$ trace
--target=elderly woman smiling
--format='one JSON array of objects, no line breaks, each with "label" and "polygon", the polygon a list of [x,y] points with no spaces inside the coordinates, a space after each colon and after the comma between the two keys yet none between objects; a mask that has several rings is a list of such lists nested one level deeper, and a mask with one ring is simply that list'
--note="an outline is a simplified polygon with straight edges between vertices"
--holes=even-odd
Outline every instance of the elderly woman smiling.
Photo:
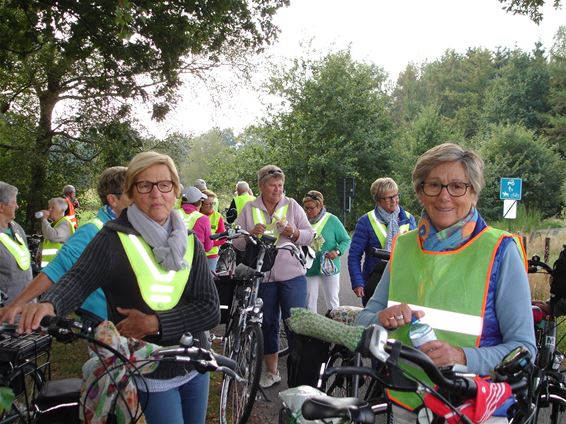
[{"label": "elderly woman smiling", "polygon": [[[292,243],[299,245],[307,245],[311,243],[314,232],[303,209],[295,200],[284,195],[285,174],[278,166],[268,165],[261,168],[258,173],[259,197],[247,203],[237,218],[236,223],[252,234],[257,235],[269,234],[277,237],[277,245]],[[306,271],[296,258],[292,257],[288,250],[280,250],[271,271],[267,272],[263,282],[260,286],[258,295],[264,301],[262,330],[264,338],[264,358],[265,368],[260,381],[261,387],[269,387],[281,381],[277,366],[279,342],[279,325],[280,315],[284,320],[290,316],[290,307],[306,307]],[[234,245],[241,249],[245,248],[241,240],[235,240]],[[289,344],[293,343],[289,334]]]},{"label": "elderly woman smiling", "polygon": [[[146,340],[163,345],[177,344],[182,334],[189,331],[206,347],[208,338],[205,331],[214,327],[219,322],[219,301],[202,246],[186,228],[179,214],[172,209],[180,192],[179,176],[170,156],[152,152],[144,152],[135,156],[127,167],[125,191],[133,202],[116,220],[107,222],[90,243],[76,263],[62,278],[59,283],[46,292],[40,304],[28,305],[23,309],[19,330],[29,331],[38,327],[43,316],[55,314],[64,315],[75,310],[92,291],[102,287],[107,299],[109,319],[114,322],[122,335]],[[141,406],[147,404],[144,415],[149,423],[204,423],[207,408],[209,376],[185,369],[181,364],[161,363],[155,372],[145,378],[146,385],[138,383]]]},{"label": "elderly woman smiling", "polygon": [[[484,184],[483,162],[479,156],[454,144],[446,143],[429,150],[419,158],[413,172],[413,187],[424,210],[416,230],[399,236],[393,247],[390,264],[370,301],[358,317],[358,324],[377,323],[391,330],[392,337],[409,345],[408,328],[413,315],[434,327],[438,340],[423,344],[420,349],[428,355],[437,366],[459,364],[466,365],[469,371],[481,375],[487,375],[509,351],[520,345],[528,348],[534,356],[536,352],[528,282],[524,254],[520,240],[510,234],[487,225],[476,209],[477,199]],[[396,404],[413,411],[421,403],[416,394],[390,392],[391,398]],[[397,408],[394,413],[398,422],[403,422],[402,416],[407,414]]]}]

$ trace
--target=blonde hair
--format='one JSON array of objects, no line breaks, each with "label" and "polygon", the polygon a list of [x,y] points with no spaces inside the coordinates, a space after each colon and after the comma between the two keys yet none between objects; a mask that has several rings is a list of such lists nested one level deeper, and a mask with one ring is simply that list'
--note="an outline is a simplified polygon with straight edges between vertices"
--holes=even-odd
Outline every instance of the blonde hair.
[{"label": "blonde hair", "polygon": [[133,190],[136,177],[142,172],[153,165],[162,164],[168,167],[171,174],[171,180],[173,183],[175,196],[179,197],[181,193],[180,184],[180,179],[175,165],[170,156],[152,151],[138,153],[129,163],[127,168],[124,192],[127,193],[130,198],[133,197]]},{"label": "blonde hair", "polygon": [[204,189],[206,190],[201,190],[202,193],[209,197],[212,197],[216,198],[217,196],[212,190]]},{"label": "blonde hair", "polygon": [[388,177],[382,177],[384,178],[379,178],[373,182],[370,188],[370,193],[376,203],[378,202],[380,198],[384,196],[386,192],[394,190],[398,191],[398,187],[396,183],[392,178]]}]

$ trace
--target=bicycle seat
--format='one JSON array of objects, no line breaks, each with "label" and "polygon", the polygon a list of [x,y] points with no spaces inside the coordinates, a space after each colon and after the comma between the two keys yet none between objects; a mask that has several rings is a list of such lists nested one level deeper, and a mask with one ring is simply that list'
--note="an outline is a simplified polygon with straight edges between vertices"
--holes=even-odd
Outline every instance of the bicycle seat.
[{"label": "bicycle seat", "polygon": [[350,419],[357,422],[368,423],[374,423],[375,418],[371,408],[368,402],[357,398],[338,398],[327,396],[316,396],[305,400],[302,406],[302,414],[305,419],[312,420],[331,418],[343,418]]}]

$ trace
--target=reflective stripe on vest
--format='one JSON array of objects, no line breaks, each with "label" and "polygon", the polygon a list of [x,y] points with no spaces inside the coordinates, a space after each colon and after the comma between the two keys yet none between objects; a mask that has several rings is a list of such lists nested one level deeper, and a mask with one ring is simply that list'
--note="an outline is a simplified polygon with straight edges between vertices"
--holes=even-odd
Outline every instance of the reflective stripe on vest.
[{"label": "reflective stripe on vest", "polygon": [[[55,242],[45,239],[44,239],[42,244],[41,263],[41,268],[46,267],[55,257],[63,245],[63,242]],[[69,225],[70,229],[70,235],[74,234],[75,228],[72,221],[69,216],[64,216],[56,222],[53,226],[54,229],[62,225]]]},{"label": "reflective stripe on vest", "polygon": [[267,223],[266,216],[267,212],[266,212],[261,209],[256,207],[252,207],[252,216],[254,225],[261,224],[265,225],[266,228],[263,234],[279,238],[279,232],[275,231],[276,227],[276,223],[286,218],[288,209],[288,203],[274,212],[272,217],[269,223]]},{"label": "reflective stripe on vest", "polygon": [[158,264],[150,247],[142,238],[135,235],[118,232],[119,237],[133,271],[136,277],[139,289],[144,300],[149,307],[156,311],[162,311],[169,310],[176,306],[179,301],[188,281],[191,269],[194,252],[194,241],[195,237],[192,234],[187,237],[187,249],[184,257],[187,267],[178,271],[168,271]]},{"label": "reflective stripe on vest", "polygon": [[25,271],[30,268],[31,260],[31,255],[24,241],[20,235],[14,230],[13,230],[16,240],[12,239],[8,234],[4,233],[0,234],[0,242],[5,246],[8,251],[14,258],[19,268]]},{"label": "reflective stripe on vest", "polygon": [[[387,232],[387,227],[382,223],[378,219],[375,213],[375,209],[368,212],[367,215],[369,219],[371,225],[382,247],[384,248],[386,244]],[[407,224],[400,225],[399,228],[400,231],[399,234],[403,234],[409,231],[410,227],[409,223],[405,223]],[[407,211],[406,213],[408,218],[411,216]]]},{"label": "reflective stripe on vest", "polygon": [[[485,300],[489,289],[494,258],[502,240],[510,235],[502,231],[487,227],[471,241],[461,248],[453,251],[441,252],[422,251],[418,238],[418,232],[414,230],[397,238],[390,265],[390,282],[388,306],[405,302],[414,310],[423,310],[425,314],[421,321],[432,326],[438,339],[459,347],[479,347],[481,339],[485,309]],[[413,410],[423,402],[415,393],[388,391],[389,397],[401,406]],[[408,336],[409,324],[390,333],[390,337],[399,340],[405,344],[412,345]],[[403,362],[402,367],[427,382],[431,383],[426,374],[416,367]]]},{"label": "reflective stripe on vest", "polygon": [[[209,217],[211,225],[211,234],[216,234],[218,227],[221,215],[219,212],[213,211],[213,212]],[[219,247],[221,246],[213,246],[210,250],[206,252],[206,257],[217,255],[219,252]]]},{"label": "reflective stripe on vest", "polygon": [[204,216],[203,214],[196,210],[188,214],[181,210],[182,216],[183,219],[187,228],[191,230],[193,229],[196,222],[200,217]]},{"label": "reflective stripe on vest", "polygon": [[234,201],[236,209],[238,216],[241,212],[246,203],[255,200],[255,197],[247,193],[245,193],[234,197]]},{"label": "reflective stripe on vest", "polygon": [[313,224],[311,224],[311,226],[317,235],[320,235],[322,232],[331,215],[329,212],[325,212],[325,214],[317,223]]}]

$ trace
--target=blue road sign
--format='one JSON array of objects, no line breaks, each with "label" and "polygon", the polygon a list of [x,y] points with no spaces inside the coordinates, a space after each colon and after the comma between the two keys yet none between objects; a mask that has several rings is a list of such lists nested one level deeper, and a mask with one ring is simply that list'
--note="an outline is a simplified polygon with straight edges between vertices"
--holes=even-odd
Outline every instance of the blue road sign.
[{"label": "blue road sign", "polygon": [[521,200],[522,192],[522,178],[500,178],[500,200]]}]

